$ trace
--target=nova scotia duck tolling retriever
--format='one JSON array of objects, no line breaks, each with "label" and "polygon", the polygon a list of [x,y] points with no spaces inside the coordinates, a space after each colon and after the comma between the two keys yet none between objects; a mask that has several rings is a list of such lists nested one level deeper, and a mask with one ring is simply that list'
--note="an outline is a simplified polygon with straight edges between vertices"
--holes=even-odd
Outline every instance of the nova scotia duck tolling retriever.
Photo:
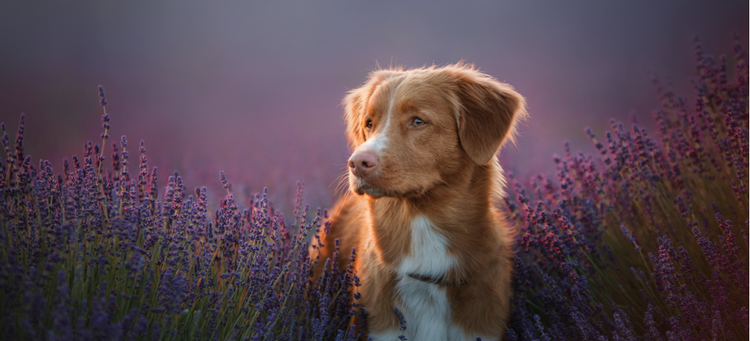
[{"label": "nova scotia duck tolling retriever", "polygon": [[[360,279],[360,303],[368,313],[366,331],[373,340],[397,340],[402,334],[412,341],[467,340],[501,340],[507,331],[510,311],[513,236],[498,207],[502,202],[505,180],[496,155],[506,140],[512,140],[517,123],[526,117],[525,100],[511,86],[477,70],[473,65],[458,64],[441,67],[434,66],[414,69],[382,69],[371,72],[364,85],[349,92],[344,100],[348,139],[352,152],[348,162],[349,193],[339,200],[331,210],[330,231],[320,236],[321,247],[311,247],[311,257],[320,257],[312,276],[317,277],[334,251],[335,239],[339,239],[340,251],[344,256],[356,247],[355,273]],[[402,330],[395,308],[401,312],[406,322],[406,330]]]}]

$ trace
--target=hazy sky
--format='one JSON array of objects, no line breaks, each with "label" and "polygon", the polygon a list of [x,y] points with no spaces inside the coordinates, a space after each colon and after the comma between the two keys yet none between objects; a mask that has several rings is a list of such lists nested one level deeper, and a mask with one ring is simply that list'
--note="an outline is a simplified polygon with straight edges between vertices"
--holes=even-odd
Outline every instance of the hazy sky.
[{"label": "hazy sky", "polygon": [[236,187],[255,192],[265,185],[288,192],[296,179],[306,180],[312,202],[327,205],[347,157],[340,102],[346,91],[360,85],[370,70],[395,63],[407,67],[453,63],[463,59],[516,88],[527,99],[531,119],[521,128],[518,146],[504,149],[502,159],[506,169],[514,169],[518,176],[552,169],[551,154],[562,152],[562,141],[571,141],[574,150],[591,150],[583,128],[590,125],[601,136],[613,117],[626,121],[633,111],[644,125],[650,126],[650,113],[658,104],[646,68],[672,80],[678,93],[691,97],[690,77],[694,75],[693,37],[699,33],[709,54],[732,54],[731,31],[735,28],[748,46],[748,1],[351,1],[347,2],[161,1],[2,1],[0,11],[0,117],[14,132],[21,111],[27,114],[26,152],[36,158],[50,159],[59,170],[62,157],[80,154],[85,140],[99,140],[101,111],[95,87],[105,85],[113,125],[112,138],[127,134],[133,145],[145,138],[150,160],[161,165],[162,181],[174,168],[186,175],[190,187],[218,183],[218,170],[225,170]]}]

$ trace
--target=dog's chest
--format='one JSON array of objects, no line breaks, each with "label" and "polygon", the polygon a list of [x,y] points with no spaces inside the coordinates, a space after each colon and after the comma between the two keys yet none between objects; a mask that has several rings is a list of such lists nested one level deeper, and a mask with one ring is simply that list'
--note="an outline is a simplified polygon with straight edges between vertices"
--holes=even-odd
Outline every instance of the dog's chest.
[{"label": "dog's chest", "polygon": [[410,340],[451,340],[464,339],[465,335],[461,329],[451,323],[451,307],[446,295],[446,287],[428,283],[409,277],[409,273],[432,277],[440,277],[444,275],[456,264],[456,260],[448,251],[448,239],[438,231],[426,216],[420,215],[411,220],[411,241],[410,254],[402,260],[397,269],[400,278],[395,288],[397,296],[396,306],[402,313],[406,321],[406,331],[390,331],[381,335],[372,335],[374,340],[395,338],[402,333]]},{"label": "dog's chest", "polygon": [[398,280],[395,288],[396,299],[394,303],[396,308],[403,314],[406,324],[406,330],[402,331],[397,328],[383,331],[371,331],[370,337],[373,341],[388,340],[398,340],[399,335],[403,335],[410,341],[447,341],[458,340],[475,341],[478,336],[483,340],[497,341],[498,337],[489,337],[485,335],[468,335],[461,326],[453,323],[451,304],[446,294],[447,286],[429,283],[410,277],[409,274],[438,278],[443,276],[452,268],[460,265],[456,257],[449,252],[449,241],[434,225],[425,215],[418,215],[410,222],[411,234],[410,254],[404,257],[396,269]]},{"label": "dog's chest", "polygon": [[436,229],[432,222],[425,215],[418,215],[412,219],[410,224],[411,232],[411,242],[409,255],[404,258],[399,265],[397,272],[403,276],[408,276],[408,274],[416,274],[433,277],[440,277],[447,273],[450,269],[456,265],[456,259],[448,253],[448,241],[446,237]]}]

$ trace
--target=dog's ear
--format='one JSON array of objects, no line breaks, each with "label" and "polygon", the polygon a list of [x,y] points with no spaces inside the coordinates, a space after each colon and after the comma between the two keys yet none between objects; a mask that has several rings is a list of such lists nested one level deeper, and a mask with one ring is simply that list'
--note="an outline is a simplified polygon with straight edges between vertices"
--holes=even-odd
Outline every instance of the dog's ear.
[{"label": "dog's ear", "polygon": [[347,95],[342,102],[345,108],[345,118],[347,126],[346,133],[349,146],[352,151],[366,141],[364,116],[365,117],[367,112],[369,100],[378,84],[387,78],[401,70],[377,70],[370,73],[366,82],[363,86],[349,91]]},{"label": "dog's ear", "polygon": [[365,107],[371,94],[371,90],[367,83],[365,85],[359,88],[349,91],[342,103],[345,107],[345,118],[347,127],[346,132],[348,143],[351,151],[353,150],[358,146],[365,142],[365,134],[362,122],[363,118],[365,115]]},{"label": "dog's ear", "polygon": [[526,117],[525,99],[509,85],[498,81],[493,78],[470,67],[458,65],[453,73],[457,83],[456,93],[459,102],[458,129],[459,140],[463,149],[474,162],[480,165],[488,163],[495,155],[502,144],[506,139],[513,140],[517,122]]}]

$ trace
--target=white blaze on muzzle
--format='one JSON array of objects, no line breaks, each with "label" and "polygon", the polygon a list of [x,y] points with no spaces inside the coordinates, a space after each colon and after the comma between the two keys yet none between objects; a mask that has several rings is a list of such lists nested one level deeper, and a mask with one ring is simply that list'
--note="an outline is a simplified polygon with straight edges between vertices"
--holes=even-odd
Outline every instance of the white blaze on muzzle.
[{"label": "white blaze on muzzle", "polygon": [[401,80],[390,94],[389,105],[384,124],[383,131],[372,137],[356,148],[354,153],[361,152],[371,152],[379,158],[387,147],[389,143],[388,130],[395,100],[395,95],[398,89],[403,82],[405,78]]}]

